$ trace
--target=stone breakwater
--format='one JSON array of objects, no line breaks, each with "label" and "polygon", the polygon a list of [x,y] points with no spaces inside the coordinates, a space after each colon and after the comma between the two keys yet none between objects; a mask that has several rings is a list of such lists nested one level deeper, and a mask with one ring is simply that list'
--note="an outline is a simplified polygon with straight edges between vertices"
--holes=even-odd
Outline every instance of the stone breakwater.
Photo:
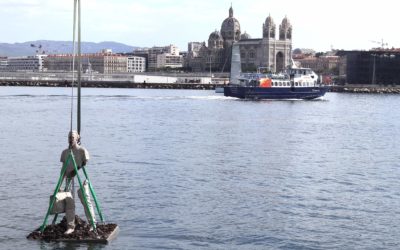
[{"label": "stone breakwater", "polygon": [[[210,90],[223,85],[213,84],[189,83],[135,83],[128,81],[82,81],[81,84],[82,87],[97,88],[129,88],[168,89],[189,89]],[[0,80],[0,86],[28,86],[51,87],[71,87],[71,81],[56,80],[46,81],[16,80]],[[74,84],[76,87],[76,82]]]},{"label": "stone breakwater", "polygon": [[[189,89],[208,90],[212,90],[218,87],[223,87],[223,84],[186,83],[135,83],[128,81],[81,81],[82,87],[97,88],[132,88],[155,89]],[[393,87],[357,85],[345,85],[343,86],[331,86],[330,92],[347,93],[383,94],[400,94],[400,86]],[[71,87],[71,81],[59,80],[0,80],[0,86],[28,86],[51,87]]]},{"label": "stone breakwater", "polygon": [[346,85],[342,86],[333,86],[330,88],[330,92],[347,93],[356,93],[375,94],[400,94],[400,86],[392,87],[386,86],[388,87],[382,86],[359,86]]}]

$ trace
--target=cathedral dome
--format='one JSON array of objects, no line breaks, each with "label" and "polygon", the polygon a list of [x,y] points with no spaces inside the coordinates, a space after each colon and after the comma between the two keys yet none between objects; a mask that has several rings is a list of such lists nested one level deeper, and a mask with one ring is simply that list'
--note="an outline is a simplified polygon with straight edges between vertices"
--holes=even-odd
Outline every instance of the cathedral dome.
[{"label": "cathedral dome", "polygon": [[263,37],[266,38],[275,38],[276,25],[275,24],[271,16],[269,15],[266,19],[264,24],[263,25]]},{"label": "cathedral dome", "polygon": [[271,26],[275,26],[275,24],[271,16],[270,15],[266,18],[265,23],[265,25],[268,26],[273,27]]},{"label": "cathedral dome", "polygon": [[230,7],[229,12],[229,17],[224,20],[221,26],[221,34],[224,40],[232,40],[237,41],[240,39],[240,35],[241,31],[240,30],[240,26],[239,21],[235,18],[233,16],[233,11],[232,7]]},{"label": "cathedral dome", "polygon": [[282,21],[281,26],[284,27],[290,27],[288,26],[292,27],[291,26],[290,22],[286,16],[285,17]]},{"label": "cathedral dome", "polygon": [[285,15],[285,18],[283,19],[281,24],[279,28],[279,39],[282,40],[291,39],[292,33],[292,26],[289,21],[287,17]]},{"label": "cathedral dome", "polygon": [[252,39],[251,38],[251,37],[248,33],[244,32],[245,33],[241,34],[240,40]]},{"label": "cathedral dome", "polygon": [[223,39],[219,31],[215,30],[217,31],[212,32],[209,37],[208,42],[208,47],[211,49],[222,48],[223,46]]},{"label": "cathedral dome", "polygon": [[223,39],[219,31],[215,30],[217,31],[212,32],[209,37],[209,40],[223,40]]}]

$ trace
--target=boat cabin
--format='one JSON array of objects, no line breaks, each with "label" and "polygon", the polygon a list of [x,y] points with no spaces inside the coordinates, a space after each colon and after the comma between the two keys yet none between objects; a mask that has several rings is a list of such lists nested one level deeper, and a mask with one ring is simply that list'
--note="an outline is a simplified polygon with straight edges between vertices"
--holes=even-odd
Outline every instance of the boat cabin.
[{"label": "boat cabin", "polygon": [[240,86],[257,87],[269,88],[274,87],[284,88],[299,87],[314,87],[318,86],[318,77],[311,69],[307,68],[295,68],[289,69],[286,72],[277,74],[251,73],[242,73],[238,79]]}]

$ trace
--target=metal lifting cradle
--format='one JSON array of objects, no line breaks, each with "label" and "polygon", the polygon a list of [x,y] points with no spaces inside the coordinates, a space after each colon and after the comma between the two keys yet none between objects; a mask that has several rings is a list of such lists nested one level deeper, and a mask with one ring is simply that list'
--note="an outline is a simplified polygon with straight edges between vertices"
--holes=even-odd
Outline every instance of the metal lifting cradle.
[{"label": "metal lifting cradle", "polygon": [[[48,217],[53,210],[56,198],[56,195],[62,185],[64,178],[65,173],[69,162],[72,160],[74,166],[74,170],[80,186],[81,190],[83,190],[83,185],[80,177],[78,173],[78,168],[72,150],[70,150],[68,157],[62,169],[57,185],[50,202],[45,218],[41,227],[40,226],[40,231],[42,234],[46,226]],[[99,215],[102,223],[104,223],[103,214],[102,216],[101,210],[97,198],[86,171],[84,166],[82,167],[85,177],[88,182],[89,188],[92,196],[95,202],[96,208]],[[94,215],[90,212],[86,195],[83,195],[84,199],[84,204],[86,208],[90,215],[90,222],[95,232],[97,233],[96,229],[96,225],[94,222]],[[69,185],[72,179],[68,178],[65,187],[64,191],[68,191]],[[55,213],[55,217],[52,224],[55,224],[55,222],[59,213]]]},{"label": "metal lifting cradle", "polygon": [[[50,241],[84,242],[95,243],[107,243],[118,235],[119,227],[115,224],[105,224],[104,220],[96,194],[89,179],[89,177],[85,168],[85,164],[78,165],[71,144],[70,145],[69,152],[63,164],[57,184],[52,196],[50,198],[49,206],[42,225],[26,237],[29,239],[36,239]],[[67,235],[54,232],[56,227],[61,228],[61,224],[56,224],[58,214],[65,212],[66,202],[64,199],[57,203],[57,197],[65,179],[65,185],[64,192],[70,191],[71,183],[73,187],[73,178],[77,177],[83,198],[82,203],[89,215],[87,215],[92,231],[90,231],[86,223],[85,233],[80,229],[79,234],[72,230],[73,233]],[[72,67],[71,106],[71,120],[70,133],[72,133],[73,113],[73,96],[74,82],[75,60],[75,55],[77,58],[77,129],[78,135],[80,135],[81,125],[81,37],[80,20],[81,15],[80,8],[80,0],[74,0],[73,35],[73,54]],[[77,170],[82,169],[91,195],[95,203],[96,209],[102,223],[96,226],[94,210],[89,209],[89,205],[90,201],[89,192],[85,191],[85,186]],[[47,221],[50,214],[54,214],[52,225],[47,225]],[[73,168],[73,176],[65,176],[67,172],[67,167],[71,172],[71,161]],[[76,32],[78,40],[76,46],[75,38]],[[77,45],[77,54],[74,52]],[[73,198],[71,202],[75,202]],[[78,144],[80,143],[78,138]]]}]

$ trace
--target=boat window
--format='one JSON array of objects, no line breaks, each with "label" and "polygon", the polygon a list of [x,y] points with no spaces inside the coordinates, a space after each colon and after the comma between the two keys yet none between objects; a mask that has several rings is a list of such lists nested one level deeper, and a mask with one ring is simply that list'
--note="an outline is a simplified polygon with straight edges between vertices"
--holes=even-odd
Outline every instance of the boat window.
[{"label": "boat window", "polygon": [[282,86],[282,82],[279,82],[279,86]]}]

